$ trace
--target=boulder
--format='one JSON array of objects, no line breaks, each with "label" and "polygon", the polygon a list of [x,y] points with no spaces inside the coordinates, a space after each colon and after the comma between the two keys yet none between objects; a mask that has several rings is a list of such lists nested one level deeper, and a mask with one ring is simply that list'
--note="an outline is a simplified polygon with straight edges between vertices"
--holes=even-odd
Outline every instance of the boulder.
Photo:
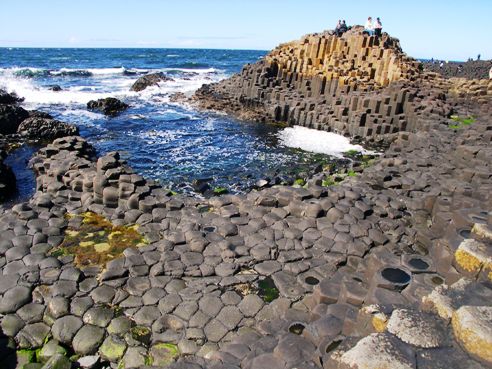
[{"label": "boulder", "polygon": [[109,97],[110,98],[100,99],[96,101],[92,100],[87,103],[87,108],[90,110],[96,110],[101,112],[105,115],[110,116],[115,116],[125,110],[129,108],[129,105],[115,98]]},{"label": "boulder", "polygon": [[34,117],[39,118],[53,119],[53,116],[48,113],[37,110],[31,110],[33,111],[29,111],[29,117],[32,118]]},{"label": "boulder", "polygon": [[24,136],[31,138],[38,138],[44,140],[52,140],[58,138],[69,136],[78,135],[79,133],[78,127],[54,119],[39,117],[29,117],[22,122],[19,126],[17,132]]},{"label": "boulder", "polygon": [[488,306],[463,306],[453,313],[452,322],[453,331],[455,337],[465,350],[472,356],[481,360],[489,365],[492,365],[492,307]]},{"label": "boulder", "polygon": [[51,85],[53,86],[49,86],[48,89],[52,91],[57,92],[62,91],[62,88],[58,85]]},{"label": "boulder", "polygon": [[0,89],[0,104],[15,104],[19,102],[23,101],[23,99],[18,97],[15,93],[9,93],[6,91],[2,89]]},{"label": "boulder", "polygon": [[130,90],[133,91],[138,92],[146,89],[147,87],[152,86],[159,86],[159,82],[162,82],[173,81],[173,79],[167,76],[163,73],[151,73],[153,74],[148,74],[139,78],[132,86]]},{"label": "boulder", "polygon": [[0,134],[12,134],[16,132],[21,122],[25,119],[29,117],[29,113],[23,108],[12,105],[0,105]]},{"label": "boulder", "polygon": [[3,163],[2,158],[3,160],[3,153],[0,149],[0,201],[3,201],[7,197],[11,195],[15,191],[16,185],[16,179],[14,174],[11,168]]}]

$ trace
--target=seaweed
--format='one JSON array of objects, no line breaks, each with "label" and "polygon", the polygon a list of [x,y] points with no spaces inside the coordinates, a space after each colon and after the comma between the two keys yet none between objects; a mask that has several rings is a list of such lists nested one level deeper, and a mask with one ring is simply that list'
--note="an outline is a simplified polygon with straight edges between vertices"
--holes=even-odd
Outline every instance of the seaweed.
[{"label": "seaweed", "polygon": [[81,218],[81,222],[79,226],[70,226],[65,232],[65,236],[63,242],[57,247],[52,250],[51,255],[57,257],[69,255],[73,255],[75,264],[79,267],[83,267],[95,265],[103,265],[108,261],[120,256],[125,249],[130,248],[136,248],[147,244],[148,243],[144,236],[138,232],[138,228],[136,225],[124,226],[116,226],[103,216],[91,212],[87,212],[79,215],[69,215],[68,218]]},{"label": "seaweed", "polygon": [[265,302],[269,303],[278,298],[279,296],[279,291],[272,279],[268,277],[258,282],[258,296],[260,296]]},{"label": "seaweed", "polygon": [[448,127],[455,130],[463,128],[472,124],[477,120],[474,116],[460,117],[456,115],[453,115],[449,118],[456,124],[449,124]]}]

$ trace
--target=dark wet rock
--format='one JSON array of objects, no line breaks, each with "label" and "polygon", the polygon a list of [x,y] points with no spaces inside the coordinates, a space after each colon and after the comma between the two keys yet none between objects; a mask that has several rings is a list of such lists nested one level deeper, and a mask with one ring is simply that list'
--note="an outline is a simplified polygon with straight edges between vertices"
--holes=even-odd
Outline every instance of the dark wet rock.
[{"label": "dark wet rock", "polygon": [[53,119],[52,115],[49,114],[49,113],[37,110],[32,110],[30,111],[29,112],[29,117],[32,118],[40,118],[49,119]]},{"label": "dark wet rock", "polygon": [[58,138],[69,136],[78,135],[79,133],[78,127],[53,119],[38,117],[29,117],[20,124],[17,131],[23,136],[43,140],[52,140]]},{"label": "dark wet rock", "polygon": [[52,85],[47,88],[50,90],[56,92],[62,91],[62,88],[58,85]]},{"label": "dark wet rock", "polygon": [[108,98],[100,99],[96,101],[92,100],[87,103],[87,108],[90,110],[94,110],[99,111],[108,116],[115,116],[119,114],[129,108],[129,105],[115,98],[109,97]]},{"label": "dark wet rock", "polygon": [[159,86],[159,82],[164,82],[173,81],[173,79],[167,76],[163,73],[153,73],[141,77],[132,85],[131,90],[132,91],[138,92],[143,90],[151,86]]},{"label": "dark wet rock", "polygon": [[16,179],[14,173],[10,167],[3,163],[4,152],[0,149],[0,202],[7,198],[15,192],[16,188]]},{"label": "dark wet rock", "polygon": [[9,93],[6,91],[2,89],[0,89],[0,104],[15,104],[23,101],[23,99],[18,97],[15,93]]},{"label": "dark wet rock", "polygon": [[4,134],[3,135],[16,133],[19,126],[23,120],[29,117],[29,113],[24,109],[20,107],[12,105],[0,105],[0,134]]}]

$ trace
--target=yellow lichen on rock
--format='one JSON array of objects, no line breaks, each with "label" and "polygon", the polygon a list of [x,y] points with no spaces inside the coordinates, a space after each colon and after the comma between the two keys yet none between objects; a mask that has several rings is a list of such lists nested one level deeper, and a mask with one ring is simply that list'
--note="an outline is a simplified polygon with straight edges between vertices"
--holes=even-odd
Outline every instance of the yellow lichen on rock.
[{"label": "yellow lichen on rock", "polygon": [[384,314],[382,313],[378,313],[373,316],[372,320],[372,324],[375,330],[380,333],[385,331],[384,330],[386,329],[388,321],[388,317]]},{"label": "yellow lichen on rock", "polygon": [[458,264],[464,269],[469,272],[476,273],[478,273],[481,267],[481,262],[475,257],[469,253],[463,250],[458,249],[455,254],[455,259]]},{"label": "yellow lichen on rock", "polygon": [[490,268],[492,264],[492,258],[486,245],[473,239],[465,239],[459,246],[455,254],[455,261],[458,268],[475,276],[484,268]]},{"label": "yellow lichen on rock", "polygon": [[486,224],[476,223],[472,228],[471,232],[481,239],[488,240],[492,241],[492,231]]},{"label": "yellow lichen on rock", "polygon": [[452,321],[452,325],[455,337],[466,350],[472,355],[492,365],[492,307],[488,306],[463,306],[453,313]]},{"label": "yellow lichen on rock", "polygon": [[103,252],[108,251],[110,248],[111,247],[109,243],[99,243],[94,245],[94,249],[97,250],[95,251],[100,253]]},{"label": "yellow lichen on rock", "polygon": [[442,318],[447,320],[451,319],[454,310],[452,304],[450,297],[446,295],[448,288],[445,284],[437,287],[428,295],[422,298],[423,309],[433,311],[438,314]]},{"label": "yellow lichen on rock", "polygon": [[66,217],[72,219],[76,217],[81,217],[81,223],[66,230],[64,240],[62,244],[53,250],[52,254],[56,256],[67,255],[73,255],[75,258],[75,264],[80,267],[94,265],[103,265],[108,261],[120,256],[125,249],[144,246],[148,243],[144,236],[138,232],[138,226],[133,225],[129,226],[117,226],[112,224],[109,220],[102,216],[91,212],[87,212],[80,215],[70,215]]}]

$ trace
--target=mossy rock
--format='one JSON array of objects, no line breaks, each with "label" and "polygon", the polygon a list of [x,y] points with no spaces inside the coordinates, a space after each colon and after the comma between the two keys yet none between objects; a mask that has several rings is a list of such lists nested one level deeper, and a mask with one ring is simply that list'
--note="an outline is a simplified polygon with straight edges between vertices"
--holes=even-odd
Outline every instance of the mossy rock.
[{"label": "mossy rock", "polygon": [[217,187],[213,189],[214,194],[216,195],[220,195],[227,194],[228,192],[227,188],[221,187]]},{"label": "mossy rock", "polygon": [[349,150],[344,153],[344,156],[347,157],[353,158],[359,155],[361,153],[357,150],[351,149],[353,150]]},{"label": "mossy rock", "polygon": [[67,351],[64,347],[60,346],[58,341],[54,340],[50,340],[39,350],[36,351],[36,360],[39,362],[44,363],[46,362],[52,357],[56,354],[66,355]]},{"label": "mossy rock", "polygon": [[159,366],[165,367],[173,362],[178,358],[180,354],[177,345],[170,343],[160,343],[153,345],[150,349],[149,353],[150,353],[149,357],[151,362],[150,365]]},{"label": "mossy rock", "polygon": [[141,326],[136,326],[131,328],[130,333],[131,331],[132,338],[142,343],[146,344],[146,345],[150,343],[151,335],[152,332],[149,328]]},{"label": "mossy rock", "polygon": [[23,350],[18,350],[16,353],[17,363],[19,368],[23,368],[24,365],[30,363],[34,363],[36,360],[36,355],[35,350],[25,349],[21,349]]},{"label": "mossy rock", "polygon": [[80,226],[70,227],[65,231],[65,237],[61,245],[52,250],[51,255],[57,257],[69,255],[73,255],[76,266],[81,267],[96,265],[104,265],[109,261],[120,256],[126,248],[136,248],[148,244],[148,242],[143,235],[138,232],[138,226],[134,225],[128,226],[117,226],[112,224],[109,220],[102,216],[91,212],[87,212],[79,215],[75,214],[69,214],[67,218],[79,218]]},{"label": "mossy rock", "polygon": [[269,303],[273,301],[279,297],[279,291],[272,279],[268,277],[258,282],[258,296],[262,298],[265,302]]},{"label": "mossy rock", "polygon": [[294,185],[302,187],[303,186],[306,184],[305,180],[303,178],[299,178],[294,181]]},{"label": "mossy rock", "polygon": [[118,362],[123,356],[127,348],[126,342],[122,339],[114,335],[109,335],[105,340],[99,349],[99,352],[102,358],[111,362]]}]

